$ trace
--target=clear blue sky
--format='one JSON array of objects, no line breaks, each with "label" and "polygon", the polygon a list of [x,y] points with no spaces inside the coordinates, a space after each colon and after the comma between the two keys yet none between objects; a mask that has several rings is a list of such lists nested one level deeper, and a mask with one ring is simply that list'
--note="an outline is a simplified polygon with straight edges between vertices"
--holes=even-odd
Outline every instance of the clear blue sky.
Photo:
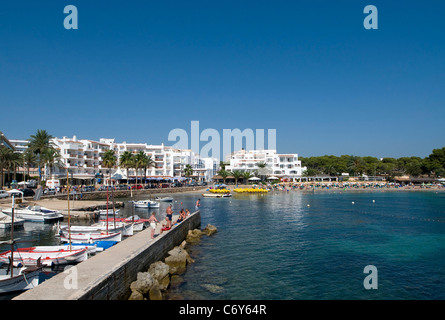
[{"label": "clear blue sky", "polygon": [[[302,156],[337,155],[345,154],[400,157],[409,155],[428,156],[432,149],[445,146],[444,122],[445,116],[445,1],[316,1],[145,1],[103,1],[45,0],[41,1],[2,1],[0,8],[0,129],[11,139],[23,139],[43,128],[56,137],[76,135],[80,138],[98,139],[106,137],[128,142],[167,143],[168,132],[176,127],[190,131],[190,121],[199,120],[201,130],[208,128],[223,129],[277,129],[277,148],[280,153],[296,152]],[[364,7],[369,4],[378,7],[379,30],[367,30],[363,27]],[[63,8],[71,4],[78,7],[79,30],[65,30]]]}]

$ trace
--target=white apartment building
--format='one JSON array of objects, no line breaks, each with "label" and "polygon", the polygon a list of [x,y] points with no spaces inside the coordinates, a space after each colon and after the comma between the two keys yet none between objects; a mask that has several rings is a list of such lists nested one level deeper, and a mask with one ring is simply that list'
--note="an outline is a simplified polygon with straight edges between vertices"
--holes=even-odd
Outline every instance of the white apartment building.
[{"label": "white apartment building", "polygon": [[[243,149],[238,151],[234,152],[227,156],[226,160],[230,163],[226,168],[227,171],[233,171],[238,170],[243,172],[248,171],[252,172],[257,171],[261,174],[269,176],[275,176],[281,178],[294,178],[301,177],[302,173],[306,168],[301,166],[301,162],[298,158],[298,154],[277,154],[276,150],[253,150],[247,151]],[[257,163],[265,163],[266,165],[264,169],[259,168]]]},{"label": "white apartment building", "polygon": [[[93,179],[98,175],[103,175],[105,179],[110,175],[118,173],[122,179],[133,178],[137,176],[134,168],[128,168],[128,178],[126,168],[122,168],[118,167],[110,170],[102,165],[102,157],[105,151],[114,149],[118,162],[121,155],[126,151],[136,154],[141,151],[152,158],[156,164],[152,167],[147,169],[145,173],[145,177],[164,178],[172,178],[184,176],[184,168],[189,163],[196,170],[197,175],[192,177],[209,181],[216,171],[215,166],[216,160],[201,159],[190,150],[177,149],[163,144],[159,145],[151,145],[144,143],[128,143],[126,142],[118,143],[113,139],[102,138],[98,141],[83,139],[78,140],[75,135],[71,138],[63,137],[62,139],[56,138],[52,139],[61,156],[61,161],[66,169],[68,167],[71,177],[84,180]],[[66,170],[54,168],[52,173],[54,178],[62,178],[66,176]],[[138,177],[144,176],[143,168],[138,170]],[[201,174],[198,169],[202,170],[205,174]],[[195,166],[197,162],[200,166]]]}]

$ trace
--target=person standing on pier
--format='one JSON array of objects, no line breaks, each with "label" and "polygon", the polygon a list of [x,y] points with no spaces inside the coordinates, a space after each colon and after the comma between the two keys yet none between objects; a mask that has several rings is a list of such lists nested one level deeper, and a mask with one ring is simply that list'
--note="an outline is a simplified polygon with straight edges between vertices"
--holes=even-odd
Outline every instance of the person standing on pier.
[{"label": "person standing on pier", "polygon": [[154,235],[156,227],[156,223],[159,222],[156,218],[155,216],[155,212],[152,212],[152,215],[148,220],[150,224],[151,229],[152,227],[151,234],[151,239],[154,239]]},{"label": "person standing on pier", "polygon": [[167,224],[166,228],[170,229],[171,228],[173,212],[171,203],[167,208],[166,211],[166,216]]}]

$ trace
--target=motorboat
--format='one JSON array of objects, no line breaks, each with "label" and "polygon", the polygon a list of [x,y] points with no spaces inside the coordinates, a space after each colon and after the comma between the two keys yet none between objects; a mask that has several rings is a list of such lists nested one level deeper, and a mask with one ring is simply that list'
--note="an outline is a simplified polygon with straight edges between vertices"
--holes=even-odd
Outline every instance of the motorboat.
[{"label": "motorboat", "polygon": [[171,197],[155,197],[156,202],[157,201],[164,202],[172,202],[173,200],[173,198]]},{"label": "motorboat", "polygon": [[205,193],[201,195],[204,197],[219,198],[223,198],[230,197],[233,195],[229,193]]},{"label": "motorboat", "polygon": [[[22,219],[26,221],[49,222],[54,222],[63,219],[63,215],[60,211],[54,210],[49,209],[44,207],[34,205],[34,206],[21,207],[14,209],[14,213],[15,217]],[[2,210],[3,213],[10,215],[12,214],[12,208]]]},{"label": "motorboat", "polygon": [[108,215],[108,218],[113,217],[113,213],[114,215],[115,216],[119,216],[120,212],[120,209],[115,210],[114,212],[114,214],[112,209],[108,209],[108,212],[105,208],[105,210],[101,210],[97,211],[97,215],[98,214],[100,219],[105,219]]},{"label": "motorboat", "polygon": [[[12,225],[12,217],[1,212],[0,213],[0,229],[10,229]],[[24,221],[26,220],[15,217],[14,218],[14,228],[19,228],[24,226]]]},{"label": "motorboat", "polygon": [[[21,248],[14,250],[13,257],[13,266],[37,266],[39,259],[42,266],[50,266],[54,265],[78,263],[87,259],[87,248],[71,249],[71,250],[65,246],[37,246],[39,247]],[[0,261],[6,264],[10,264],[11,251],[7,251],[0,254]]]},{"label": "motorboat", "polygon": [[150,200],[141,200],[137,201],[132,201],[134,206],[137,208],[159,208],[160,204],[158,202]]}]

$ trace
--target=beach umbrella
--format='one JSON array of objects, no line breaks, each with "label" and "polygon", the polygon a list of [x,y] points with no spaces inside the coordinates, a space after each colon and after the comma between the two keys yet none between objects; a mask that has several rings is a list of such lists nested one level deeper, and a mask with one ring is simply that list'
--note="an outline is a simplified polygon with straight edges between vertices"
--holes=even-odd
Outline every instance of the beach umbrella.
[{"label": "beach umbrella", "polygon": [[252,177],[247,180],[253,181],[255,181],[262,180],[260,178],[256,177]]},{"label": "beach umbrella", "polygon": [[266,178],[269,180],[276,180],[280,178],[273,176],[271,177]]}]

